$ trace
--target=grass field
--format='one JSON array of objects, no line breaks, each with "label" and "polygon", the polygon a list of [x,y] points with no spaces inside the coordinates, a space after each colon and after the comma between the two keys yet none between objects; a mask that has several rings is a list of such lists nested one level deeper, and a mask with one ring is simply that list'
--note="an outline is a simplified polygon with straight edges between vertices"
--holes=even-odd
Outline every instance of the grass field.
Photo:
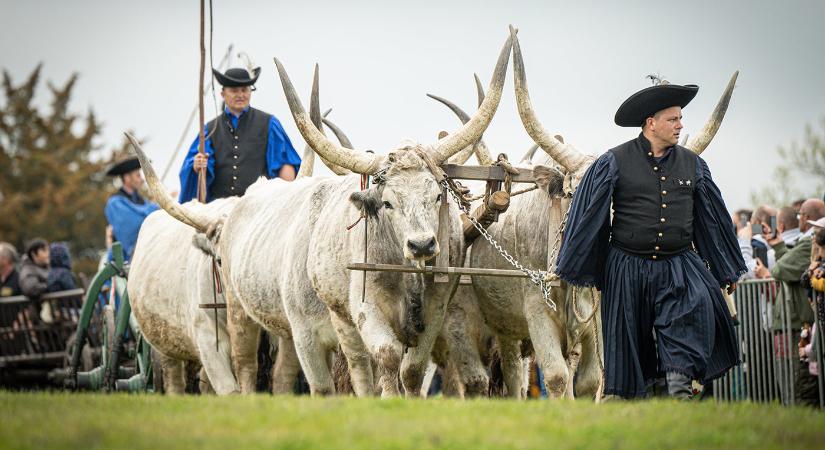
[{"label": "grass field", "polygon": [[825,443],[825,414],[814,410],[748,404],[680,403],[671,401],[619,402],[597,405],[582,401],[569,402],[485,400],[463,401],[442,399],[408,400],[250,396],[226,398],[189,396],[178,398],[148,395],[57,394],[0,392],[0,448],[56,448],[79,449],[108,448],[196,449],[299,448],[623,448],[822,448]]}]

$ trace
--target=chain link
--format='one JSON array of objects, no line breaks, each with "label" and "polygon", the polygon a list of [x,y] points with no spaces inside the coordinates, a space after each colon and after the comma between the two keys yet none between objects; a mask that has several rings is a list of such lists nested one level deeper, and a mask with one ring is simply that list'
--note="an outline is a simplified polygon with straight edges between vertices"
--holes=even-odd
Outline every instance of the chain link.
[{"label": "chain link", "polygon": [[445,178],[440,184],[448,191],[455,201],[459,208],[478,232],[495,248],[505,260],[515,268],[525,274],[533,284],[537,285],[541,290],[546,305],[555,311],[557,307],[550,297],[551,285],[544,280],[548,272],[526,268],[504,249],[492,236],[477,220],[473,218],[469,208],[464,206],[459,196],[450,187],[449,182]]}]

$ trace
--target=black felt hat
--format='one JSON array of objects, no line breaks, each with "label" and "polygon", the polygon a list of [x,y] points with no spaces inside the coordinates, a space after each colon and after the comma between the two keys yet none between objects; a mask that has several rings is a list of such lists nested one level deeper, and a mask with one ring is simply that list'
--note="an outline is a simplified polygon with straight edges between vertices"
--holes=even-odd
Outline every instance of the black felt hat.
[{"label": "black felt hat", "polygon": [[106,175],[109,176],[118,176],[140,169],[140,163],[138,157],[131,157],[115,163],[107,170]]},{"label": "black felt hat", "polygon": [[260,67],[253,69],[251,75],[248,70],[241,68],[228,68],[224,74],[215,69],[212,69],[214,75],[220,84],[225,87],[241,87],[254,85],[258,78],[261,70]]},{"label": "black felt hat", "polygon": [[698,86],[690,85],[660,84],[639,91],[630,96],[617,110],[614,120],[617,125],[624,127],[641,127],[647,118],[652,116],[657,112],[670,107],[679,106],[683,108],[694,98],[698,91]]}]

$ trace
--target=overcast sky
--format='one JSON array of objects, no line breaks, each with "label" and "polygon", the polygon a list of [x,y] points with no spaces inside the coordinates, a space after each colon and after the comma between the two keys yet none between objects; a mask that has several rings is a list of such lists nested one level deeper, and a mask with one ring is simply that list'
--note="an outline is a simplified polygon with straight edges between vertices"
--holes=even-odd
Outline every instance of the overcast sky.
[{"label": "overcast sky", "polygon": [[[699,84],[699,95],[684,111],[686,132],[694,135],[707,119],[733,71],[741,72],[725,122],[705,156],[730,208],[749,206],[749,193],[757,182],[768,180],[778,159],[776,148],[802,138],[805,123],[815,123],[825,116],[825,56],[825,0],[753,1],[534,1],[530,2],[430,1],[322,1],[254,2],[214,0],[214,56],[216,65],[230,43],[249,54],[263,70],[251,103],[279,117],[299,153],[305,145],[289,113],[272,59],[276,55],[284,64],[307,106],[313,65],[321,64],[321,108],[333,107],[332,119],[343,127],[357,147],[387,153],[404,137],[431,143],[439,130],[455,130],[459,123],[447,109],[424,96],[428,92],[448,97],[471,113],[475,108],[474,71],[487,83],[511,22],[518,27],[533,103],[544,125],[587,153],[597,154],[634,137],[638,131],[613,125],[614,111],[628,95],[649,85],[644,75],[658,72],[676,84]],[[119,144],[121,131],[131,128],[150,140],[145,146],[159,171],[167,164],[197,98],[199,1],[2,1],[0,17],[0,64],[18,84],[41,61],[44,78],[60,84],[76,71],[80,74],[72,104],[79,112],[91,107],[105,124],[100,144],[108,148]],[[514,102],[511,63],[502,103],[484,138],[492,150],[517,159],[532,143],[521,125]],[[181,154],[166,185],[176,190]],[[195,125],[188,131],[187,144],[195,137]],[[214,106],[207,104],[207,116],[214,116]]]}]

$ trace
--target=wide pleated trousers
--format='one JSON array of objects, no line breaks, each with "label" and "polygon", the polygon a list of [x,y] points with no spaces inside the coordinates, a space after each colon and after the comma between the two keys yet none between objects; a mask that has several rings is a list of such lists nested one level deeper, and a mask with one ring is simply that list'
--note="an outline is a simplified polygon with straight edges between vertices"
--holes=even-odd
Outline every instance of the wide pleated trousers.
[{"label": "wide pleated trousers", "polygon": [[650,385],[667,372],[678,372],[705,383],[723,375],[726,371],[739,362],[739,351],[733,322],[719,286],[699,256],[691,250],[662,260],[645,259],[625,252],[611,245],[608,252],[602,309],[605,368],[605,394],[629,398],[646,396]]}]

